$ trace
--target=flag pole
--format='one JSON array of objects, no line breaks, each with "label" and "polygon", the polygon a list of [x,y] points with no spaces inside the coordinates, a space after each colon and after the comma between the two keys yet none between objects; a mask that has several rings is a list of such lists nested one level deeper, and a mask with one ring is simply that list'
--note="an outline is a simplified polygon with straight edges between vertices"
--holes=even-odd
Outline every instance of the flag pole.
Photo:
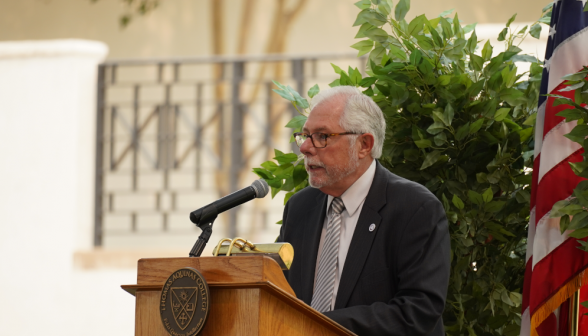
[{"label": "flag pole", "polygon": [[579,312],[580,290],[579,288],[570,299],[570,310],[569,308],[570,314],[569,313],[570,318],[570,336],[578,336],[578,330]]}]

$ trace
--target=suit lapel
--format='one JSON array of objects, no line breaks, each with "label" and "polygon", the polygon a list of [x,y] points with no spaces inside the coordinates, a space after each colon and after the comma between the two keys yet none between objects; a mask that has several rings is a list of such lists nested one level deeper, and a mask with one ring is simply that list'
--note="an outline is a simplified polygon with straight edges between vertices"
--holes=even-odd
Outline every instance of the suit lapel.
[{"label": "suit lapel", "polygon": [[[345,307],[356,285],[368,255],[371,249],[372,244],[382,220],[379,211],[386,203],[385,197],[386,193],[387,180],[382,166],[377,161],[375,176],[361,211],[346,258],[338,289],[335,305],[335,309],[339,309]],[[375,224],[375,230],[369,231],[370,224]]]},{"label": "suit lapel", "polygon": [[320,192],[316,199],[315,206],[309,210],[309,219],[304,232],[304,240],[306,248],[300,251],[302,263],[302,267],[301,278],[300,280],[303,285],[301,301],[302,300],[310,306],[312,298],[317,257],[321,234],[326,214],[327,195],[321,192]]}]

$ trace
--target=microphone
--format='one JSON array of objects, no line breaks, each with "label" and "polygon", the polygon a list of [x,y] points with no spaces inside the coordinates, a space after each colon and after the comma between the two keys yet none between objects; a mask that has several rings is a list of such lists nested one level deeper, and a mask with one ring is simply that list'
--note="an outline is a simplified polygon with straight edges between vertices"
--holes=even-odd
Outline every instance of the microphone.
[{"label": "microphone", "polygon": [[263,198],[269,193],[269,187],[266,181],[262,179],[260,179],[253,182],[252,185],[232,193],[212,203],[190,213],[190,220],[199,227],[202,224],[207,224],[208,221],[215,219],[218,214],[228,210],[256,198]]}]

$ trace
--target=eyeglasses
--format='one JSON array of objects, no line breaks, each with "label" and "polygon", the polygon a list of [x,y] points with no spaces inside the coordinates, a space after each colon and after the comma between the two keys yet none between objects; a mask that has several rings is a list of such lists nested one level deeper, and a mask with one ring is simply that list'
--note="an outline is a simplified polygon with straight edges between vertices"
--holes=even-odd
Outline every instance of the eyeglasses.
[{"label": "eyeglasses", "polygon": [[306,140],[306,139],[310,138],[312,143],[315,148],[323,148],[327,146],[327,140],[329,137],[341,135],[364,134],[362,133],[348,132],[327,134],[323,133],[314,133],[312,134],[297,132],[293,134],[293,135],[298,146],[300,147]]}]

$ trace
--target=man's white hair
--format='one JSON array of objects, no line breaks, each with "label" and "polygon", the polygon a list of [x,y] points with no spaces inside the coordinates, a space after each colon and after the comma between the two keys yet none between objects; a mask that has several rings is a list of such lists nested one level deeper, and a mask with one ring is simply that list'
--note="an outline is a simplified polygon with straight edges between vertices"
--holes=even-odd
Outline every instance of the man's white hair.
[{"label": "man's white hair", "polygon": [[[374,137],[374,145],[371,152],[371,156],[376,159],[381,157],[385,133],[386,123],[382,112],[378,105],[369,97],[353,86],[339,86],[323,91],[322,91],[311,100],[311,111],[322,103],[334,99],[341,99],[345,104],[342,116],[339,122],[341,127],[347,132],[366,133],[371,133]],[[351,135],[350,139],[355,139]]]}]

